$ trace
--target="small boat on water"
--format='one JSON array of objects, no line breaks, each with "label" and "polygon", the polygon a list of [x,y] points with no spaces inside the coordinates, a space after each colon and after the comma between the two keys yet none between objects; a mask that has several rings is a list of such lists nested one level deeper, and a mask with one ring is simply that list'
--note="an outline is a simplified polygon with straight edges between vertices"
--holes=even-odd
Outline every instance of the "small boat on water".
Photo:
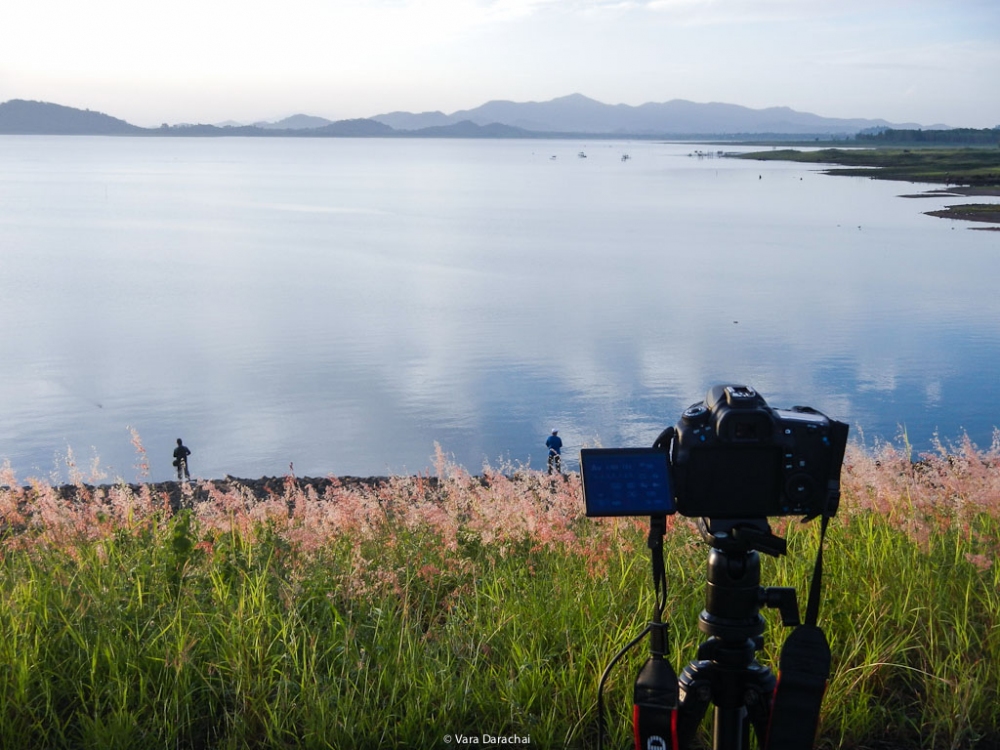
[{"label": "small boat on water", "polygon": [[587,156],[584,151],[580,151],[578,154],[578,158],[587,158]]}]

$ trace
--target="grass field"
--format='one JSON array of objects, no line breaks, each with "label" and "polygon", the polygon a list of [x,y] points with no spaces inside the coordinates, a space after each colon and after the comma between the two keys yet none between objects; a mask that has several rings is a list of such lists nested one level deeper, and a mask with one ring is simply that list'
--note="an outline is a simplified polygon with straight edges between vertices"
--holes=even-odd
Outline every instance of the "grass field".
[{"label": "grass field", "polygon": [[[331,482],[323,489],[289,475],[280,489],[260,498],[240,485],[196,484],[186,489],[186,509],[173,512],[167,497],[147,484],[91,487],[78,472],[69,491],[41,481],[19,481],[8,468],[0,478],[0,746],[42,748],[432,748],[458,745],[463,737],[553,748],[597,746],[596,690],[600,674],[618,649],[642,630],[653,607],[645,519],[586,519],[577,476],[550,478],[533,470],[488,470],[475,478],[440,455],[435,477],[397,477],[364,486]],[[821,622],[832,645],[834,672],[825,696],[819,748],[986,748],[1000,743],[1000,473],[1000,442],[982,450],[965,442],[913,461],[904,446],[850,447],[843,471],[843,503],[828,532]],[[666,545],[672,661],[677,669],[695,657],[708,549],[686,519],[670,516]],[[818,539],[818,525],[780,518],[774,529],[789,539],[789,556],[764,559],[762,584],[796,586],[803,604]],[[608,686],[610,748],[629,747],[632,682],[645,654],[642,648],[617,667]],[[786,632],[768,610],[763,661],[773,664]]]}]

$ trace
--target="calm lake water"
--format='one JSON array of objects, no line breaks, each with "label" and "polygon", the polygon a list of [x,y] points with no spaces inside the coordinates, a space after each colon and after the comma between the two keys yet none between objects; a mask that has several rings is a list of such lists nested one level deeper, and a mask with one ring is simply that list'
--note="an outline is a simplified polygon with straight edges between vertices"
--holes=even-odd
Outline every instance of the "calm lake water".
[{"label": "calm lake water", "polygon": [[67,450],[84,466],[96,456],[110,477],[138,478],[128,426],[139,432],[156,479],[171,478],[171,451],[178,436],[190,446],[192,475],[203,477],[281,475],[293,464],[297,475],[415,473],[432,467],[435,442],[473,473],[506,461],[544,467],[544,438],[559,428],[571,469],[580,445],[647,445],[716,382],[749,382],[774,406],[809,405],[851,424],[853,437],[894,439],[904,428],[915,447],[926,451],[935,432],[952,441],[965,431],[984,448],[1000,420],[1000,235],[921,214],[961,199],[906,199],[927,186],[821,175],[814,166],[691,157],[691,151],[716,147],[641,142],[0,137],[0,460],[8,458],[19,479],[67,475]]}]

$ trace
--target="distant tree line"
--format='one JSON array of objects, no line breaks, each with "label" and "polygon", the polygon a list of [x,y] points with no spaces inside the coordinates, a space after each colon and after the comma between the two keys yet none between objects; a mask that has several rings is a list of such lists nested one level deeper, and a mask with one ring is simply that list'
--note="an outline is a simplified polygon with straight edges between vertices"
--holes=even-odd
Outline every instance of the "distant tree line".
[{"label": "distant tree line", "polygon": [[946,130],[887,129],[874,133],[859,133],[856,137],[857,141],[892,144],[905,144],[924,143],[931,144],[1000,145],[1000,126],[990,129],[959,128]]}]

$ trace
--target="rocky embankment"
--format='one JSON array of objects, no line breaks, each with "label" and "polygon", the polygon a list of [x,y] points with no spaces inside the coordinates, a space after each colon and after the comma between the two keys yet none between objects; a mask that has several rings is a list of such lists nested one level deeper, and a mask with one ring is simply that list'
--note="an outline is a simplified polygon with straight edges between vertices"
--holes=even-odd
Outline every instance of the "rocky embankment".
[{"label": "rocky embankment", "polygon": [[[228,476],[224,479],[196,480],[188,482],[167,481],[163,482],[131,483],[126,484],[132,492],[139,494],[145,487],[156,497],[165,499],[175,511],[210,499],[213,489],[225,494],[239,486],[259,500],[265,500],[283,496],[287,490],[289,482],[293,482],[297,491],[307,491],[311,488],[317,496],[322,496],[332,487],[338,487],[349,491],[359,489],[375,489],[389,482],[389,478],[384,476],[360,477],[349,476],[316,478],[310,477],[262,477],[258,479],[249,479]],[[120,485],[69,484],[55,488],[59,496],[67,502],[78,501],[100,490],[106,491]],[[436,478],[423,478],[431,487],[436,483]],[[26,486],[25,491],[30,492],[32,488]]]}]

